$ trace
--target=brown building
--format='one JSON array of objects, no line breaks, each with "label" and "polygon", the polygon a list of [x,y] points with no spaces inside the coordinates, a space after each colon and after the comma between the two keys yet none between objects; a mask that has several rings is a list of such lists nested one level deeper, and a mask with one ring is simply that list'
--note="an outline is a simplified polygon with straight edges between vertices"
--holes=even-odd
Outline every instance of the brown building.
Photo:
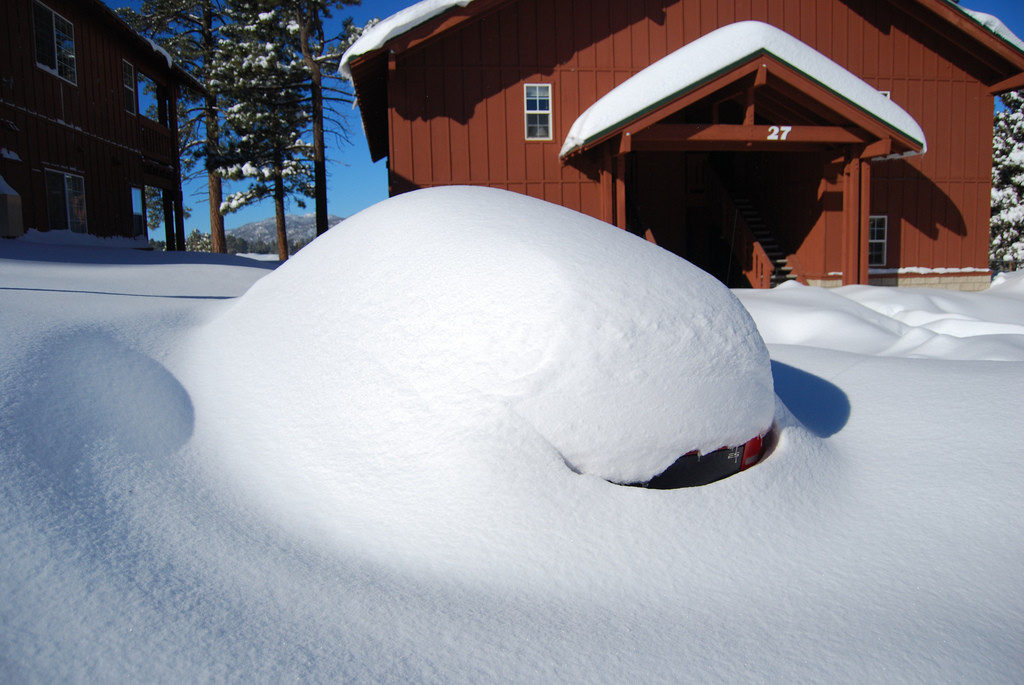
[{"label": "brown building", "polygon": [[434,13],[422,2],[368,30],[342,63],[354,83],[373,160],[388,157],[390,194],[436,185],[473,184],[505,188],[573,208],[654,240],[733,284],[765,287],[788,276],[806,283],[926,284],[968,289],[986,287],[993,103],[995,94],[1024,86],[1024,49],[1011,33],[986,28],[981,17],[943,0],[451,0]]},{"label": "brown building", "polygon": [[180,167],[177,145],[177,99],[181,86],[199,87],[167,54],[133,31],[99,0],[5,0],[2,14],[4,22],[0,34],[0,175],[21,199],[22,227],[7,226],[6,233],[20,233],[22,229],[65,230],[105,237],[146,237],[144,186],[161,188],[169,248],[184,246]]}]

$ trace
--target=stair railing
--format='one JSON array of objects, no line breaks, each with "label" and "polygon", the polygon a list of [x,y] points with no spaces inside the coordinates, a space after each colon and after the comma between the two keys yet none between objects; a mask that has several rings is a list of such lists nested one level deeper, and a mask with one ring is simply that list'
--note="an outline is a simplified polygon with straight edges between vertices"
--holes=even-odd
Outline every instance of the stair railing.
[{"label": "stair railing", "polygon": [[723,239],[729,243],[733,258],[740,266],[743,274],[753,288],[767,289],[771,287],[771,279],[775,269],[767,253],[756,238],[716,174],[709,172],[707,176],[707,187],[708,205],[716,215],[717,223]]}]

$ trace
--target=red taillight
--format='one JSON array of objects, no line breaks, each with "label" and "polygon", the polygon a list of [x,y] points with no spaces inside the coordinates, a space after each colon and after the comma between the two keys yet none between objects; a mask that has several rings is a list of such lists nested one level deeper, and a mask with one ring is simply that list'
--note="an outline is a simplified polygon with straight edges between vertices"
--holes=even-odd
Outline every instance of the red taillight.
[{"label": "red taillight", "polygon": [[762,459],[769,440],[767,436],[758,436],[741,445],[733,447],[723,447],[708,453],[689,452],[679,458],[663,472],[646,482],[624,483],[624,485],[664,490],[705,485],[733,475],[756,464]]},{"label": "red taillight", "polygon": [[764,441],[761,436],[757,436],[744,444],[740,467],[741,471],[746,469],[756,464],[761,458],[763,453]]}]

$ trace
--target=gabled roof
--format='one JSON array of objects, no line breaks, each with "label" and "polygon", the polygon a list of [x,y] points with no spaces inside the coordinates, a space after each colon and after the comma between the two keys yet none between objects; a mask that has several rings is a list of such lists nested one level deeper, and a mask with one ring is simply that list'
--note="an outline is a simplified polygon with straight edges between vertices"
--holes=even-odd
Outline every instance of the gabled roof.
[{"label": "gabled roof", "polygon": [[[373,26],[345,52],[340,65],[340,73],[353,83],[372,157],[375,161],[388,155],[387,102],[388,54],[399,54],[513,0],[422,0]],[[879,0],[888,2],[901,11],[910,14],[948,40],[952,41],[987,65],[997,75],[989,85],[991,92],[996,94],[1024,87],[1024,43],[995,18],[965,9],[952,0]]]},{"label": "gabled roof", "polygon": [[[991,15],[967,9],[953,0],[888,0],[899,8],[917,18],[945,38],[953,42],[997,71],[1002,71],[1006,74],[1003,80],[989,85],[992,93],[997,94],[1024,86],[1024,42],[997,18]],[[964,36],[971,40],[964,41]]]},{"label": "gabled roof", "polygon": [[993,15],[969,9],[959,6],[957,7],[982,26],[1024,53],[1024,42],[1018,37],[997,17]]},{"label": "gabled roof", "polygon": [[[421,0],[382,20],[362,34],[344,53],[339,66],[340,74],[347,79],[352,79],[350,62],[359,57],[383,48],[390,42],[444,14],[457,7],[465,8],[475,0]],[[1004,55],[1007,47],[1024,59],[1024,41],[1013,33],[1003,22],[993,15],[972,10],[959,5],[957,0],[913,0],[907,1],[887,0],[905,8],[907,4],[918,5],[938,15],[957,28],[984,42]],[[464,14],[469,16],[479,11],[476,7]],[[429,33],[433,33],[448,27],[433,27]],[[478,2],[478,6],[493,3]]]},{"label": "gabled roof", "polygon": [[361,35],[345,52],[340,60],[339,71],[344,78],[351,80],[352,75],[349,63],[353,59],[361,55],[380,49],[391,40],[405,34],[433,18],[457,6],[464,7],[474,0],[422,0],[390,16],[364,31]]},{"label": "gabled roof", "polygon": [[925,135],[919,124],[903,109],[858,77],[807,45],[779,29],[761,22],[745,21],[722,27],[695,40],[639,72],[612,90],[583,112],[570,129],[560,153],[563,158],[604,141],[638,120],[668,107],[688,93],[763,56],[771,56],[779,63],[796,72],[909,143],[898,155],[922,154],[926,149]]},{"label": "gabled roof", "polygon": [[422,0],[371,26],[343,54],[339,67],[340,75],[352,81],[372,161],[376,162],[388,155],[387,100],[388,52],[401,52],[468,19],[478,15],[495,5],[509,0]]}]

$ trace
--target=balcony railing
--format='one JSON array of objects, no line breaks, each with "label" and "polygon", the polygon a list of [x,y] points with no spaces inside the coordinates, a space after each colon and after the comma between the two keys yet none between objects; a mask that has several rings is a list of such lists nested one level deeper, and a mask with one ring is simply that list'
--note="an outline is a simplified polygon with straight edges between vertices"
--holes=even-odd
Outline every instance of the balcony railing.
[{"label": "balcony railing", "polygon": [[144,117],[138,117],[141,124],[141,149],[144,156],[170,166],[174,166],[176,155],[176,142],[169,128]]}]

